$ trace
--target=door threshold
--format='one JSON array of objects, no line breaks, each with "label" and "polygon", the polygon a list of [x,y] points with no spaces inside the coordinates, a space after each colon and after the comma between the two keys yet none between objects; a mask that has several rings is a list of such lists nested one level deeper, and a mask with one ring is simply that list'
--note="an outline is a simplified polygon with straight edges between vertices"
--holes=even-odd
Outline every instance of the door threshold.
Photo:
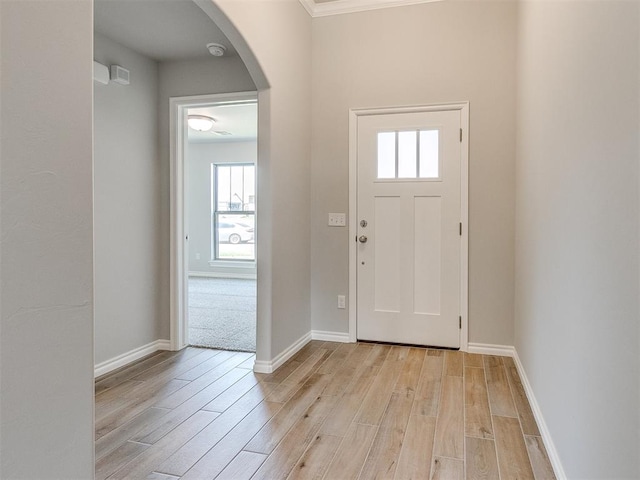
[{"label": "door threshold", "polygon": [[456,351],[460,351],[460,348],[447,347],[427,345],[414,344],[383,341],[367,340],[361,339],[357,339],[357,343],[363,343],[384,345],[399,346],[417,348],[432,349],[441,350]]}]

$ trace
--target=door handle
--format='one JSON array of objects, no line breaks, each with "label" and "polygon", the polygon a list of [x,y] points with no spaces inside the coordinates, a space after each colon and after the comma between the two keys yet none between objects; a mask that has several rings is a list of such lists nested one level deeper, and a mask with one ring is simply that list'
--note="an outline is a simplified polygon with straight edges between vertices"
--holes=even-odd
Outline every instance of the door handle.
[{"label": "door handle", "polygon": [[366,243],[368,239],[367,236],[363,235],[361,235],[358,239],[360,243]]}]

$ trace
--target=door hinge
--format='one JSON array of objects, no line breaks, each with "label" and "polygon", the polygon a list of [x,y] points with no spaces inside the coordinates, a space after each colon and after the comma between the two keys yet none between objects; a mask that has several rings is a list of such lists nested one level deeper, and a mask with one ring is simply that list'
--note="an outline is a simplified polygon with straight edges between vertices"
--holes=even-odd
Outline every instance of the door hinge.
[{"label": "door hinge", "polygon": [[462,320],[460,315],[459,317],[459,329],[463,328],[462,327]]},{"label": "door hinge", "polygon": [[462,236],[462,224],[460,221],[459,226],[459,235]]},{"label": "door hinge", "polygon": [[463,131],[461,127],[460,129],[460,142],[462,142],[463,138]]}]

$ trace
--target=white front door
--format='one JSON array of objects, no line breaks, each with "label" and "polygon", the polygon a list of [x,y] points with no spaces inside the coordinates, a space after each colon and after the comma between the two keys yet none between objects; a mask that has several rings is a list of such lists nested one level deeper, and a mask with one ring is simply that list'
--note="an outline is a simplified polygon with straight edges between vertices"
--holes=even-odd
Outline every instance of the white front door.
[{"label": "white front door", "polygon": [[357,239],[357,339],[460,348],[461,286],[461,110],[444,110],[364,115],[357,118]]}]

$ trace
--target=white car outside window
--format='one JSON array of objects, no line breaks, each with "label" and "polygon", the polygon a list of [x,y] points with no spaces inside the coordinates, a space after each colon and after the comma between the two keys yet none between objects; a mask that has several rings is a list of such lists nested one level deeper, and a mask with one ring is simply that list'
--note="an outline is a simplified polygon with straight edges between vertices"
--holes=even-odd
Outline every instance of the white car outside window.
[{"label": "white car outside window", "polygon": [[234,244],[250,242],[254,240],[254,228],[247,225],[242,224],[223,222],[218,222],[218,241],[221,243],[229,243]]}]

